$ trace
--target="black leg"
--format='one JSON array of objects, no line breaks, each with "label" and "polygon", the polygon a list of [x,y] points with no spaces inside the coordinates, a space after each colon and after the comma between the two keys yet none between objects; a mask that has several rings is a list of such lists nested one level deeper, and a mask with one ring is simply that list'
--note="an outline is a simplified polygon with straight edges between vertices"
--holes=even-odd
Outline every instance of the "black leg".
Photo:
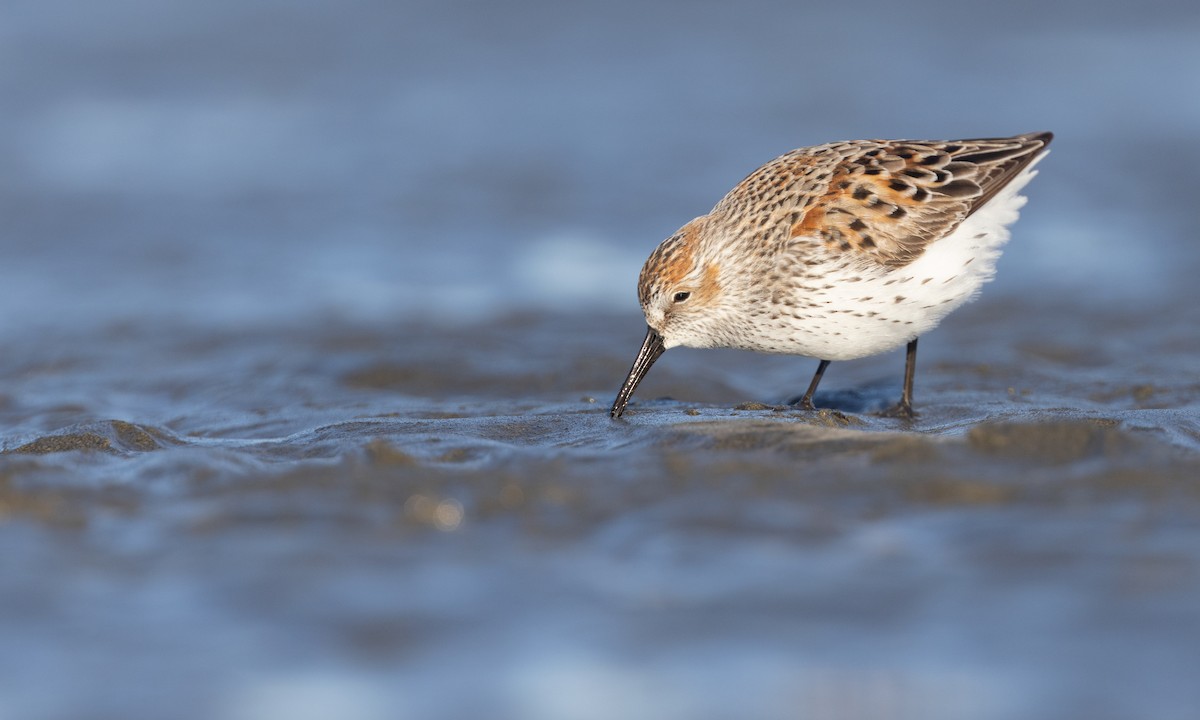
[{"label": "black leg", "polygon": [[821,360],[817,370],[805,394],[799,403],[800,408],[808,410],[816,410],[813,401],[813,397],[822,378],[823,374],[830,363],[828,360]]},{"label": "black leg", "polygon": [[881,414],[886,417],[893,417],[905,419],[912,419],[916,414],[912,408],[913,383],[914,383],[917,346],[918,339],[914,339],[907,344],[905,375],[901,398],[897,405]]}]

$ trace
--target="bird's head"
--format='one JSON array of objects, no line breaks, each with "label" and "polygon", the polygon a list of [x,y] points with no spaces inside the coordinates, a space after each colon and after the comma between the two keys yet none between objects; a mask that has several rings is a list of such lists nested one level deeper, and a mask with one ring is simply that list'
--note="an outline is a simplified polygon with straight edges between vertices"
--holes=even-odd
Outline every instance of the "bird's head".
[{"label": "bird's head", "polygon": [[613,418],[620,416],[633,392],[656,360],[665,350],[675,346],[712,347],[720,344],[722,289],[720,278],[720,264],[716,258],[709,257],[704,241],[705,218],[699,218],[689,223],[662,243],[649,257],[643,267],[639,278],[638,295],[648,326],[643,346],[612,407],[611,414]]},{"label": "bird's head", "polygon": [[648,326],[663,338],[664,350],[675,346],[711,347],[717,344],[717,326],[722,315],[719,309],[722,303],[723,289],[720,280],[720,264],[716,258],[710,257],[702,240],[705,218],[699,218],[686,225],[662,243],[649,257],[643,267],[639,278],[638,295]]}]

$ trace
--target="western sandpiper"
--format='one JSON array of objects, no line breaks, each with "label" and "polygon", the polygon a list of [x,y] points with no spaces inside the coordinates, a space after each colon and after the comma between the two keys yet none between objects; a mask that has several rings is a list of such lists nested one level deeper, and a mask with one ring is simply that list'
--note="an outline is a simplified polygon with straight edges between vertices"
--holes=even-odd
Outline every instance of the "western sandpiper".
[{"label": "western sandpiper", "polygon": [[1041,132],[1003,138],[944,141],[874,140],[839,142],[794,150],[758,168],[732,190],[709,213],[686,224],[651,253],[640,274],[637,292],[648,326],[644,342],[609,413],[616,419],[623,413],[632,394],[657,358],[669,347],[722,347],[811,356],[821,361],[800,405],[813,410],[812,398],[829,362],[870,356],[908,343],[901,401],[884,415],[911,418],[917,338],[975,295],[994,274],[995,263],[1025,200],[1019,193],[1035,174],[1034,166],[1045,153],[1053,134]]}]

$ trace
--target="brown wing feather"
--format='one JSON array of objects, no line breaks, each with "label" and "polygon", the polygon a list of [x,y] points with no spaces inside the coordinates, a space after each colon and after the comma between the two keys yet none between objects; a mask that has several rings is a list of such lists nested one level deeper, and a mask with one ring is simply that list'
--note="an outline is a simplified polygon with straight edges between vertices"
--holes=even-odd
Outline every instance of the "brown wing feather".
[{"label": "brown wing feather", "polygon": [[1051,133],[1033,133],[1010,138],[982,139],[938,142],[910,141],[882,141],[858,144],[838,162],[825,192],[791,228],[791,235],[816,237],[838,250],[856,252],[886,266],[904,266],[920,256],[929,244],[950,234],[963,220],[988,201],[1034,159],[1052,138]]}]

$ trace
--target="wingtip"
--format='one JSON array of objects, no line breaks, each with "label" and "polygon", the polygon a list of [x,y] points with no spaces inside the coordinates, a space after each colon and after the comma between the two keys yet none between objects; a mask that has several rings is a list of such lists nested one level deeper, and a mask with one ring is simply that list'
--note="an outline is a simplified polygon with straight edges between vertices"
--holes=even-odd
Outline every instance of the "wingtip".
[{"label": "wingtip", "polygon": [[1037,132],[1033,132],[1022,135],[1020,137],[1028,142],[1036,141],[1041,143],[1042,147],[1048,146],[1054,138],[1054,134],[1049,131],[1041,131]]}]

